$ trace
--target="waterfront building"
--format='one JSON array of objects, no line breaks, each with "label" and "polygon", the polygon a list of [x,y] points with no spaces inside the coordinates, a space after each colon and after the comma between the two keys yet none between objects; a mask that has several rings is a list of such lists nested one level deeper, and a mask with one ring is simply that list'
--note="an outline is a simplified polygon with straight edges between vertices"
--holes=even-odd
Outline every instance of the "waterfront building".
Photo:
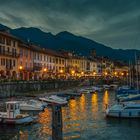
[{"label": "waterfront building", "polygon": [[87,69],[87,59],[83,57],[79,56],[76,55],[69,52],[67,54],[67,59],[66,63],[67,61],[66,66],[67,74],[70,76],[74,76],[79,77],[84,76],[85,73]]},{"label": "waterfront building", "polygon": [[14,36],[8,33],[10,32],[6,31],[0,31],[0,75],[1,79],[16,79],[17,77],[17,68],[18,70],[17,60],[19,57],[18,42],[19,42],[17,38]]},{"label": "waterfront building", "polygon": [[[24,80],[37,80],[42,79],[44,80],[50,78],[52,79],[57,78],[66,78],[88,76],[113,76],[122,75],[128,73],[128,68],[120,67],[118,65],[114,65],[113,61],[106,57],[100,57],[96,56],[96,52],[95,50],[91,51],[91,53],[89,57],[79,56],[70,52],[64,51],[65,50],[57,51],[52,50],[44,48],[43,48],[28,41],[24,42],[18,39],[14,36],[12,35],[8,32],[0,31],[0,77],[3,78],[13,79]],[[140,69],[139,66],[138,69]]]},{"label": "waterfront building", "polygon": [[18,79],[23,80],[33,80],[33,64],[34,60],[33,62],[34,59],[33,50],[32,46],[26,43],[20,42],[18,48],[19,46],[19,51],[18,66]]},{"label": "waterfront building", "polygon": [[114,69],[114,76],[117,77],[127,77],[129,69],[128,66],[120,66],[122,67],[116,66]]}]

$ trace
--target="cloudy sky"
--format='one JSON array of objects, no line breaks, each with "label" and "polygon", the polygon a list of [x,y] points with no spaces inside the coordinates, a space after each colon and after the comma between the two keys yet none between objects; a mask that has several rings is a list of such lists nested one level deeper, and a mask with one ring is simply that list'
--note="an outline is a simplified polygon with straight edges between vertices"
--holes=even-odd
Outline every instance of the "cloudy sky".
[{"label": "cloudy sky", "polygon": [[22,26],[29,27],[37,27],[47,32],[51,32],[55,34],[62,31],[68,31],[77,35],[83,36],[94,40],[109,46],[113,48],[123,48],[121,49],[129,48],[133,48],[140,49],[140,0],[4,0],[0,2],[0,23],[13,28],[17,28]]}]

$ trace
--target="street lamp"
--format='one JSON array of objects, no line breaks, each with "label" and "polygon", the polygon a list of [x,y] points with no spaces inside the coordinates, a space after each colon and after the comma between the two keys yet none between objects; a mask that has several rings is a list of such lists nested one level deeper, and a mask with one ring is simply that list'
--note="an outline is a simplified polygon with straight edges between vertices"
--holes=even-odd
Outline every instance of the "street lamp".
[{"label": "street lamp", "polygon": [[45,67],[43,71],[46,72],[47,72],[47,69]]},{"label": "street lamp", "polygon": [[84,72],[81,72],[81,75],[84,75]]},{"label": "street lamp", "polygon": [[73,70],[70,72],[73,74],[75,74],[75,71]]},{"label": "street lamp", "polygon": [[22,72],[20,72],[24,69],[23,68],[20,64],[19,68],[20,76],[20,80],[22,80]]},{"label": "street lamp", "polygon": [[65,72],[61,69],[60,72],[61,73]]},{"label": "street lamp", "polygon": [[96,74],[96,72],[93,72],[94,77]]},{"label": "street lamp", "polygon": [[121,76],[124,76],[124,73],[122,71]]},{"label": "street lamp", "polygon": [[24,68],[21,66],[19,66],[19,70],[22,70]]},{"label": "street lamp", "polygon": [[105,72],[105,76],[109,75],[107,74],[109,73]]}]

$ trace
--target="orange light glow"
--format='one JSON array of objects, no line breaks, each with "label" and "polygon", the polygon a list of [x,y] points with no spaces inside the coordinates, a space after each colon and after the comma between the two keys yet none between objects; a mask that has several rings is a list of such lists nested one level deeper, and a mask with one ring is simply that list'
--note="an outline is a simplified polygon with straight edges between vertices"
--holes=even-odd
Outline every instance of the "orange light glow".
[{"label": "orange light glow", "polygon": [[44,68],[44,72],[48,71],[46,70],[48,69]]},{"label": "orange light glow", "polygon": [[106,71],[105,73],[106,77],[108,74]]},{"label": "orange light glow", "polygon": [[98,99],[97,92],[96,94],[92,94],[91,100],[92,104],[92,110],[95,114],[95,111],[97,114],[98,108]]},{"label": "orange light glow", "polygon": [[22,70],[24,68],[21,66],[19,66],[19,69]]},{"label": "orange light glow", "polygon": [[85,105],[86,101],[85,96],[83,93],[82,96],[80,98],[80,107],[83,112],[85,112]]},{"label": "orange light glow", "polygon": [[122,71],[121,75],[124,76],[124,73]]},{"label": "orange light glow", "polygon": [[73,70],[70,72],[73,74],[75,74],[75,71]]},{"label": "orange light glow", "polygon": [[96,74],[96,72],[93,72],[94,77]]},{"label": "orange light glow", "polygon": [[103,107],[105,110],[106,106],[107,105],[109,104],[109,94],[107,90],[106,90],[103,97]]},{"label": "orange light glow", "polygon": [[85,74],[83,73],[85,72],[81,72],[81,75]]},{"label": "orange light glow", "polygon": [[60,72],[61,73],[65,72],[61,69]]}]

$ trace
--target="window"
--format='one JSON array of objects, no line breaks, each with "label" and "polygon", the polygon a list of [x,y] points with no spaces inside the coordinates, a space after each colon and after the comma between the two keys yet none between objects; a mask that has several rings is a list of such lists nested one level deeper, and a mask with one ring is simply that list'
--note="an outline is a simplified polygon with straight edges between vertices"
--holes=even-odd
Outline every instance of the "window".
[{"label": "window", "polygon": [[11,40],[10,39],[6,39],[6,45],[11,45]]},{"label": "window", "polygon": [[1,65],[4,66],[5,66],[5,59],[3,57],[1,60]]},{"label": "window", "polygon": [[1,44],[5,44],[5,38],[1,36],[0,37],[0,42]]},{"label": "window", "polygon": [[8,46],[7,48],[7,52],[11,51],[10,50]]},{"label": "window", "polygon": [[56,58],[56,64],[58,64],[58,58]]},{"label": "window", "polygon": [[13,41],[13,47],[17,46],[16,45],[16,41]]},{"label": "window", "polygon": [[[20,56],[23,56],[23,51],[24,50],[20,49]],[[13,53],[13,50],[12,51]]]},{"label": "window", "polygon": [[13,61],[13,65],[15,68],[16,63],[14,59]]},{"label": "window", "polygon": [[12,103],[10,106],[11,111],[12,110],[14,110],[14,105]]}]

